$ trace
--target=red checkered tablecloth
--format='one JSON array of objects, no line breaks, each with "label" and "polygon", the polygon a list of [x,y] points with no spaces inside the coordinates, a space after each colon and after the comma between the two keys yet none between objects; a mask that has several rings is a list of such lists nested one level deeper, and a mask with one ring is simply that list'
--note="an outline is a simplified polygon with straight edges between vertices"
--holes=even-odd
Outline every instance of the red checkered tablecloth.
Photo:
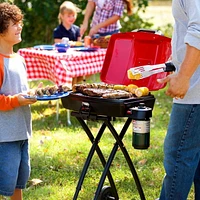
[{"label": "red checkered tablecloth", "polygon": [[96,51],[88,52],[80,52],[73,49],[68,49],[67,53],[58,53],[57,51],[37,50],[33,48],[23,48],[18,50],[18,53],[23,56],[26,62],[27,69],[28,79],[32,80],[39,79],[47,79],[53,82],[58,85],[65,84],[72,85],[72,80],[74,77],[90,75],[101,72],[101,71],[106,53],[106,49],[100,49]]}]

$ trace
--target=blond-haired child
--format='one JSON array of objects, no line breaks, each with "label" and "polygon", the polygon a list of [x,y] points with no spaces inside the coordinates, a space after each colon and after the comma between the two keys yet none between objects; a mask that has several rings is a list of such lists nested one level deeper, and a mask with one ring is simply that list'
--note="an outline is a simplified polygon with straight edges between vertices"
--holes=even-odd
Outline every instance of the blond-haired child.
[{"label": "blond-haired child", "polygon": [[57,43],[61,42],[62,38],[65,37],[69,38],[70,41],[80,41],[81,37],[80,36],[80,28],[76,25],[74,24],[75,20],[76,22],[77,14],[79,11],[78,7],[70,1],[64,1],[60,6],[58,18],[59,20],[59,25],[54,29],[53,34],[54,42]]}]

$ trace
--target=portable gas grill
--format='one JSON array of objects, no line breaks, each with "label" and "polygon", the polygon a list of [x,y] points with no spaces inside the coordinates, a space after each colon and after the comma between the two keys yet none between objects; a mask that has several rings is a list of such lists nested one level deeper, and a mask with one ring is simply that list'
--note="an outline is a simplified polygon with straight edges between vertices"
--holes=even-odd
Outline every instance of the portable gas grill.
[{"label": "portable gas grill", "polygon": [[[111,173],[109,169],[111,165],[118,148],[120,148],[126,160],[136,184],[139,195],[142,200],[145,200],[145,196],[136,171],[126,148],[123,142],[123,138],[131,122],[138,122],[139,124],[135,132],[139,132],[144,134],[138,134],[133,132],[134,135],[132,143],[133,147],[137,149],[146,149],[149,147],[150,133],[150,124],[149,124],[155,102],[155,98],[152,94],[142,97],[134,97],[123,99],[105,99],[101,97],[92,97],[77,93],[72,92],[70,95],[61,99],[64,108],[72,110],[71,115],[76,117],[89,138],[92,144],[81,173],[76,189],[73,200],[77,199],[86,174],[95,150],[104,168],[96,191],[94,196],[94,200],[101,200],[112,199],[119,200],[119,196]],[[115,34],[111,36],[106,55],[101,75],[101,80],[106,83],[113,84],[122,84],[126,85],[133,83],[139,86],[149,86],[149,90],[157,90],[162,88],[166,85],[157,85],[155,79],[165,77],[168,73],[163,72],[144,79],[137,82],[135,81],[127,80],[127,70],[132,67],[142,64],[158,64],[166,61],[169,57],[171,52],[170,45],[170,39],[160,35],[150,32],[132,32],[128,33],[123,33]],[[98,144],[106,128],[107,127],[116,141],[108,157],[107,162]],[[102,122],[101,126],[96,136],[94,136],[84,120],[90,120]],[[116,117],[122,117],[127,118],[120,132],[118,134],[111,122]],[[142,48],[138,53],[134,47],[141,43]],[[107,176],[110,186],[103,186],[103,185]]]},{"label": "portable gas grill", "polygon": [[[91,160],[93,156],[95,151],[96,151],[104,168],[98,187],[96,191],[94,199],[98,200],[109,199],[119,199],[115,185],[111,174],[109,170],[110,167],[119,146],[120,147],[128,164],[131,171],[133,177],[136,183],[141,199],[145,199],[143,191],[138,177],[135,169],[127,151],[124,144],[123,144],[122,140],[132,120],[138,117],[131,109],[137,107],[141,104],[147,106],[152,109],[154,105],[155,99],[153,95],[149,95],[141,98],[115,99],[104,99],[100,97],[91,97],[87,96],[77,93],[71,93],[70,95],[61,99],[63,106],[67,109],[73,110],[71,115],[76,117],[91,141],[92,145],[87,158],[80,177],[73,200],[77,199],[80,190]],[[106,163],[105,159],[102,152],[99,147],[98,144],[104,132],[106,127],[108,127],[116,141],[114,146]],[[112,124],[112,117],[128,117],[120,133],[118,134]],[[84,120],[102,121],[102,124],[95,138],[90,130]],[[110,187],[102,187],[106,177],[107,176],[110,183]],[[148,115],[147,119],[151,117],[151,111],[153,110],[148,110]],[[146,119],[146,114],[144,118],[142,111],[142,118]]]}]

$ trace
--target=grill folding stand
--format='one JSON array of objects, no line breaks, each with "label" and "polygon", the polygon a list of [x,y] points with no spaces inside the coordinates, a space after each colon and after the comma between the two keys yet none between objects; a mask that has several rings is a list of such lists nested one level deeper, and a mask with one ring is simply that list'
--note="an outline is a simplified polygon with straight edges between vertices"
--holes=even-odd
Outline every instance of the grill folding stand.
[{"label": "grill folding stand", "polygon": [[[115,99],[105,99],[97,97],[90,97],[79,94],[75,94],[71,93],[69,96],[61,99],[64,107],[73,111],[71,114],[77,118],[91,141],[92,145],[82,171],[73,200],[77,199],[80,190],[92,158],[96,150],[104,169],[95,194],[94,200],[100,200],[113,199],[118,200],[119,198],[115,184],[109,169],[117,151],[119,146],[128,164],[137,187],[141,199],[146,200],[140,182],[133,164],[127,150],[124,145],[122,140],[130,124],[135,116],[131,110],[135,107],[138,107],[142,102],[147,107],[153,109],[155,99],[153,95],[149,95],[141,98]],[[133,67],[144,65],[154,65],[166,62],[171,54],[171,39],[155,32],[144,30],[138,30],[140,31],[123,33],[113,34],[110,39],[100,78],[102,82],[110,84],[123,84],[121,85],[135,84],[140,87],[144,86],[148,87],[151,92],[165,87],[166,84],[157,83],[156,79],[166,77],[169,73],[163,72],[137,81],[129,80],[127,74],[127,70]],[[107,126],[116,141],[113,148],[110,153],[109,157],[106,161],[98,144]],[[95,138],[84,120],[92,120],[101,121],[102,124]],[[128,117],[120,133],[119,134],[111,123],[113,117]],[[103,187],[106,176],[107,176],[110,183],[110,187]]]},{"label": "grill folding stand", "polygon": [[[72,109],[71,115],[77,118],[77,119],[83,128],[89,139],[92,144],[87,157],[80,176],[74,195],[73,200],[77,199],[83,183],[86,174],[93,156],[96,150],[96,152],[104,168],[94,196],[94,200],[107,200],[112,199],[119,200],[119,197],[117,191],[111,172],[109,170],[119,146],[123,154],[129,167],[136,184],[138,192],[140,196],[141,200],[145,200],[145,196],[136,171],[128,152],[122,140],[130,124],[134,118],[134,115],[131,113],[130,108],[138,106],[141,102],[153,109],[155,99],[153,95],[150,95],[144,98],[139,98],[123,100],[107,100],[99,98],[94,98],[72,93],[67,97],[61,99],[64,107],[68,109]],[[107,127],[113,136],[116,141],[108,157],[107,162],[98,144],[106,128]],[[85,120],[99,121],[103,122],[95,138],[85,121]],[[118,134],[111,122],[115,117],[127,117],[127,118],[120,132]],[[103,185],[107,176],[110,186],[103,186]],[[113,115],[112,111],[112,107],[115,103],[115,111]],[[96,113],[97,107],[102,107],[101,108],[101,113],[99,109]],[[110,115],[107,113],[110,108]],[[98,106],[95,103],[96,100],[98,102]],[[116,109],[116,105],[118,105],[118,109]]]}]

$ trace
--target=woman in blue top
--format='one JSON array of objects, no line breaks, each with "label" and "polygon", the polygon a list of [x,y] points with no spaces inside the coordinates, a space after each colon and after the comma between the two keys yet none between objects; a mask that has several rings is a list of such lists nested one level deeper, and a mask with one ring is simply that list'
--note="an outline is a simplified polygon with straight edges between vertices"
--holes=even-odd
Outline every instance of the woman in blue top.
[{"label": "woman in blue top", "polygon": [[69,1],[66,1],[61,4],[59,13],[58,17],[59,21],[60,24],[54,30],[53,34],[54,42],[57,43],[61,42],[61,40],[64,36],[65,37],[69,38],[70,41],[80,41],[80,28],[76,25],[74,23],[77,17],[77,13],[79,10],[73,3]]}]

